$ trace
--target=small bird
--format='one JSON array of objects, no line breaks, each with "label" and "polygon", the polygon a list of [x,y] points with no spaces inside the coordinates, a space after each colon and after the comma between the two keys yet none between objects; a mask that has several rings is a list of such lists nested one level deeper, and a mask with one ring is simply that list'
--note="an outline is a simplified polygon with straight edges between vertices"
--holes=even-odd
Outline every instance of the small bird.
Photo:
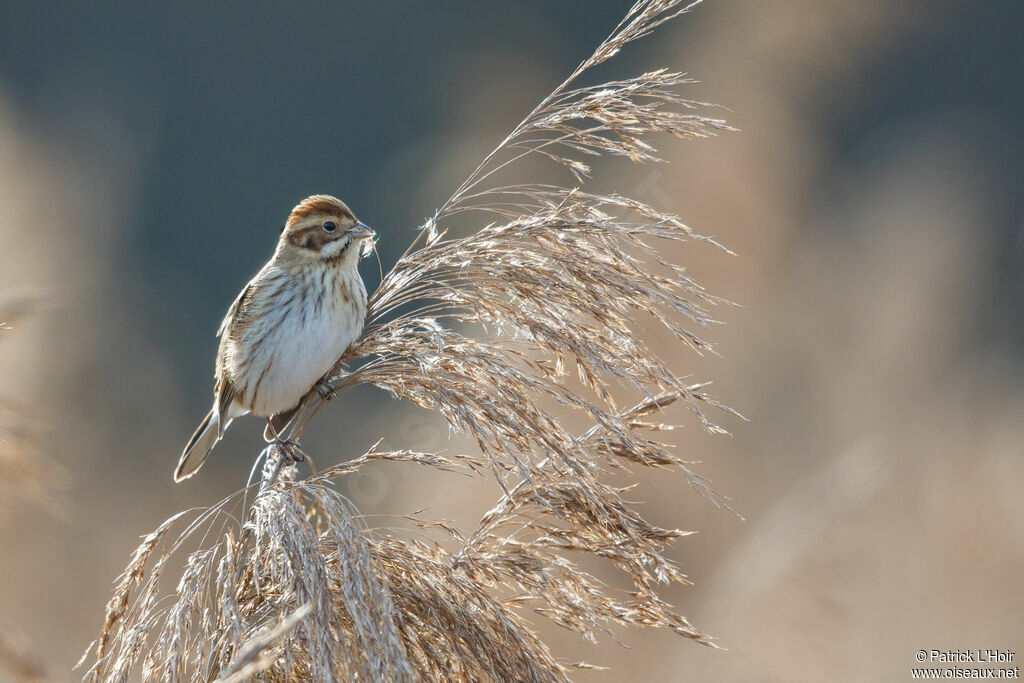
[{"label": "small bird", "polygon": [[294,413],[303,397],[318,383],[361,333],[366,315],[367,295],[357,265],[376,235],[341,201],[329,195],[313,195],[300,202],[291,212],[282,231],[274,255],[234,300],[217,333],[220,339],[216,362],[213,406],[184,449],[173,476],[177,483],[197,472],[234,418],[250,413],[267,419],[267,438],[279,439],[279,431]]}]

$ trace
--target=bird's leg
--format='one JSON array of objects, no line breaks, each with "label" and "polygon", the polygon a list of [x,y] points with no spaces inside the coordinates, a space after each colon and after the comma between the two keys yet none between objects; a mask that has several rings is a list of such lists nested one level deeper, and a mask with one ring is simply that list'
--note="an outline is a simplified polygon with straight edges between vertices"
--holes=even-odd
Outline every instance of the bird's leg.
[{"label": "bird's leg", "polygon": [[337,397],[336,391],[330,379],[326,375],[317,380],[314,387],[321,399],[325,401],[333,399]]},{"label": "bird's leg", "polygon": [[305,458],[299,447],[298,441],[283,439],[279,434],[273,424],[272,418],[267,416],[266,421],[269,432],[273,437],[274,444],[279,447],[286,456],[292,462],[302,462]]}]

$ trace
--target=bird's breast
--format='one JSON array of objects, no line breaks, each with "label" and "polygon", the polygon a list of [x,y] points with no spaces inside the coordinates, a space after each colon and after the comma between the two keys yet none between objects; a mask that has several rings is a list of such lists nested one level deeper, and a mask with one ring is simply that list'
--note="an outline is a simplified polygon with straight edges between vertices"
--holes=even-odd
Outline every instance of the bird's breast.
[{"label": "bird's breast", "polygon": [[263,313],[255,318],[238,341],[228,367],[238,392],[237,402],[256,415],[266,416],[286,411],[295,406],[316,381],[328,371],[359,335],[363,326],[366,308],[366,293],[359,275],[330,268],[312,268],[288,275],[279,287],[267,288],[266,301],[254,302]]}]

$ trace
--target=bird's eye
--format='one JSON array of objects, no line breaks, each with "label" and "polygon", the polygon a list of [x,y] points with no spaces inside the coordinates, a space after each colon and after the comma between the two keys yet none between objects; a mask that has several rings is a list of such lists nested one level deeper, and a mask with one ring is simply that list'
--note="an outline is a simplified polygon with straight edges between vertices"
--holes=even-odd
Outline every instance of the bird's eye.
[{"label": "bird's eye", "polygon": [[336,223],[332,221],[328,221],[323,223],[323,229],[327,232],[334,232],[337,228]]}]

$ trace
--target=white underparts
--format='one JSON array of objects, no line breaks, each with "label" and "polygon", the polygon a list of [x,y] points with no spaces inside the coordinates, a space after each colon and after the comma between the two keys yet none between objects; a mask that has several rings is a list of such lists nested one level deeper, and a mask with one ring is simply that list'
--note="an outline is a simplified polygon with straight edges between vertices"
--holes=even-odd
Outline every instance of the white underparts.
[{"label": "white underparts", "polygon": [[293,273],[276,268],[267,268],[245,313],[252,321],[239,338],[228,341],[225,366],[237,389],[236,402],[240,407],[262,417],[286,411],[295,406],[302,397],[335,363],[361,332],[366,311],[366,293],[356,267],[343,263],[331,267],[319,263],[314,267],[305,267]]}]

